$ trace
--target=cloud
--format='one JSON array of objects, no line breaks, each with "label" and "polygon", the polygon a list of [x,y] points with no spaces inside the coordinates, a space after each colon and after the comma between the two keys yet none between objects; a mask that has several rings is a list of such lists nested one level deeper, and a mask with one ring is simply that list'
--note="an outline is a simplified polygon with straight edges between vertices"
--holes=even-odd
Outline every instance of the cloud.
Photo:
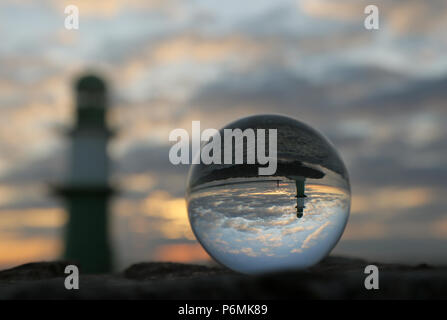
[{"label": "cloud", "polygon": [[104,17],[111,18],[115,17],[126,10],[155,10],[163,12],[177,9],[179,2],[175,0],[126,0],[128,1],[120,0],[98,0],[93,3],[93,2],[86,0],[78,0],[75,2],[68,0],[59,1],[57,0],[46,0],[52,6],[53,6],[62,13],[64,12],[64,8],[69,5],[75,4],[79,9],[81,17],[84,15],[88,17]]},{"label": "cloud", "polygon": [[387,236],[392,228],[389,224],[383,221],[380,222],[376,221],[370,221],[366,223],[363,221],[358,221],[352,216],[342,237],[342,241],[349,241],[373,239],[382,239]]},{"label": "cloud", "polygon": [[143,201],[141,211],[144,214],[148,216],[161,218],[163,222],[159,224],[157,229],[160,231],[163,236],[169,239],[187,239],[191,240],[195,239],[190,227],[188,219],[188,215],[186,209],[185,200],[182,198],[174,198],[167,192],[158,191],[151,194]]},{"label": "cloud", "polygon": [[324,109],[329,107],[330,103],[327,103],[327,95],[323,89],[313,85],[305,79],[300,77],[292,71],[280,66],[267,68],[261,66],[254,72],[231,73],[224,75],[218,80],[202,87],[194,96],[189,103],[194,110],[200,110],[205,117],[212,110],[223,115],[227,112],[229,108],[235,113],[239,110],[243,111],[247,114],[252,113],[264,113],[269,112],[286,113],[308,112],[313,108]]},{"label": "cloud", "polygon": [[336,19],[344,21],[347,20],[358,20],[362,19],[363,15],[363,11],[365,7],[365,4],[357,0],[345,0],[336,2],[328,0],[300,0],[297,1],[299,9],[309,16],[328,19]]},{"label": "cloud", "polygon": [[397,262],[415,265],[422,263],[428,263],[438,265],[445,265],[447,261],[446,257],[444,253],[447,242],[438,238],[424,237],[399,236],[394,237],[392,236],[373,239],[368,238],[363,240],[360,239],[341,241],[334,250],[332,254],[344,254],[349,253],[350,256],[367,259],[369,261],[379,261],[395,263]]},{"label": "cloud", "polygon": [[443,217],[435,221],[433,221],[432,230],[433,230],[433,234],[438,237],[443,239],[447,238],[447,218]]},{"label": "cloud", "polygon": [[428,2],[423,2],[415,0],[405,1],[399,0],[390,3],[389,8],[385,7],[386,18],[392,29],[399,33],[404,33],[408,35],[413,33],[428,33],[434,30],[444,28],[446,23],[447,11],[447,4],[441,0],[436,0]]},{"label": "cloud", "polygon": [[316,229],[316,230],[307,236],[304,240],[301,246],[302,249],[306,249],[310,247],[313,241],[317,240],[325,229],[331,224],[330,221],[327,221]]},{"label": "cloud", "polygon": [[67,220],[67,216],[65,212],[59,208],[43,208],[41,209],[38,208],[34,209],[8,210],[0,210],[0,230],[4,231],[9,229],[11,230],[23,228],[59,228],[65,225]]},{"label": "cloud", "polygon": [[[426,1],[410,0],[396,0],[386,1],[380,0],[373,3],[379,7],[381,28],[388,28],[400,35],[415,33],[427,33],[435,29],[440,30],[445,24],[447,5],[443,0]],[[316,18],[332,20],[349,21],[362,21],[366,16],[364,13],[364,8],[371,3],[367,1],[349,0],[344,0],[335,2],[330,0],[301,0],[296,2],[298,3],[298,8],[308,15]]]},{"label": "cloud", "polygon": [[[309,230],[311,230],[315,227],[314,226],[310,226],[306,227],[302,226],[293,226],[295,227],[288,228],[282,229],[284,230],[280,233],[284,236],[292,234]],[[293,218],[295,218],[294,216]]]},{"label": "cloud", "polygon": [[370,190],[361,195],[357,194],[354,195],[352,204],[352,211],[357,214],[373,212],[377,215],[384,214],[388,215],[397,210],[407,210],[410,208],[421,208],[431,203],[435,200],[435,194],[433,189],[417,187],[413,188],[395,187],[385,187],[378,190]]},{"label": "cloud", "polygon": [[35,158],[28,159],[12,169],[3,173],[0,177],[0,183],[9,184],[26,184],[30,185],[35,184],[43,184],[51,182],[61,182],[63,178],[65,169],[66,167],[64,150],[60,150],[52,151],[49,155],[48,153]]},{"label": "cloud", "polygon": [[[362,105],[371,98],[371,88],[375,88],[373,97],[391,95],[390,88],[398,87],[394,92],[404,91],[401,87],[411,83],[405,75],[378,67],[370,66],[353,66],[345,65],[329,70],[327,76],[317,82],[301,74],[292,68],[273,63],[266,65],[261,65],[257,69],[243,72],[229,72],[222,74],[220,78],[201,87],[189,101],[192,111],[200,110],[205,118],[210,110],[217,112],[232,109],[234,113],[238,110],[245,110],[245,113],[255,112],[280,113],[297,115],[301,118],[308,118],[312,121],[324,123],[351,112],[358,113]],[[371,101],[371,107],[365,108],[367,112],[377,115]]]}]

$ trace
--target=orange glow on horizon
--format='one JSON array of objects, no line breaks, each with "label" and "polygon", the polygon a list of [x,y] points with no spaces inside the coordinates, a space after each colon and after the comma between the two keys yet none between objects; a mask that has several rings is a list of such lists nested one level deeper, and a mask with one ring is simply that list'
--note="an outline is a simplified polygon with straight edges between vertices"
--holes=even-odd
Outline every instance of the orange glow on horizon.
[{"label": "orange glow on horizon", "polygon": [[39,261],[52,260],[56,259],[60,256],[62,248],[62,242],[56,238],[36,237],[24,238],[20,235],[16,236],[0,236],[0,269],[3,269],[12,267],[26,263]]},{"label": "orange glow on horizon", "polygon": [[155,254],[155,259],[159,261],[165,261],[186,263],[204,261],[212,259],[209,256],[200,244],[176,244],[172,245],[164,245],[157,248]]}]

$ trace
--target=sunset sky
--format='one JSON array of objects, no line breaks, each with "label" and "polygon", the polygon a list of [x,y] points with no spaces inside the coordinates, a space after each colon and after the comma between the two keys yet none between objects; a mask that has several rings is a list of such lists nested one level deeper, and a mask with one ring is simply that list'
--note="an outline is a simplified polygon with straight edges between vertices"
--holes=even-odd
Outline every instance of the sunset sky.
[{"label": "sunset sky", "polygon": [[[371,2],[359,0],[258,0],[245,1],[184,0],[2,0],[0,6],[0,269],[29,261],[56,259],[62,251],[62,229],[68,219],[61,202],[49,196],[47,183],[63,181],[67,147],[62,131],[72,124],[73,105],[72,82],[85,71],[94,70],[106,77],[111,88],[110,124],[119,131],[109,150],[114,163],[112,181],[123,190],[113,203],[111,229],[118,269],[135,262],[151,260],[202,261],[208,259],[190,230],[184,198],[187,166],[173,166],[168,162],[169,132],[177,127],[191,130],[191,120],[200,120],[202,128],[220,128],[239,117],[261,113],[280,113],[296,118],[318,129],[330,139],[341,153],[350,174],[353,195],[351,215],[347,228],[334,253],[384,261],[447,263],[447,85],[447,2],[443,0],[374,0],[380,11],[380,30],[370,31],[363,28],[364,8]],[[67,4],[76,4],[80,11],[80,30],[66,30],[64,9]]]}]

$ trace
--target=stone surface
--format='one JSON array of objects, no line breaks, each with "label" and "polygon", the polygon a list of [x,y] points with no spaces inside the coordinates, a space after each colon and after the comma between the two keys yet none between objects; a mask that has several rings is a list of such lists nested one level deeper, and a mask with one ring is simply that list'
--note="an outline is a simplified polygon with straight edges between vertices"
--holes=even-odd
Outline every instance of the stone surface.
[{"label": "stone surface", "polygon": [[447,267],[431,267],[427,265],[411,266],[392,264],[376,264],[380,270],[380,290],[368,290],[364,289],[364,267],[370,263],[362,260],[338,257],[329,257],[313,268],[303,271],[291,271],[251,276],[238,274],[224,268],[174,263],[142,263],[134,265],[120,273],[101,275],[80,275],[80,290],[66,290],[64,286],[64,269],[68,262],[51,262],[31,263],[11,269],[0,271],[0,299],[181,299],[392,299],[432,299],[447,298]]}]

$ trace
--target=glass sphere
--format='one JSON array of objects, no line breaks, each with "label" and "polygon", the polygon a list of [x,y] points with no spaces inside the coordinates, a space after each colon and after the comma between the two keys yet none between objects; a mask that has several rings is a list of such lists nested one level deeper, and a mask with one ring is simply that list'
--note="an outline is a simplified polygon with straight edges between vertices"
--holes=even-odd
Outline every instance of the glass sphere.
[{"label": "glass sphere", "polygon": [[[222,158],[224,153],[224,129],[263,129],[277,129],[276,157],[277,169],[273,175],[259,175],[259,168],[268,166],[257,161],[253,164],[246,164],[247,153],[254,150],[255,146],[251,146],[243,139],[244,164],[204,163],[191,165],[188,178],[186,197],[190,224],[195,235],[206,251],[218,262],[236,271],[246,273],[256,273],[292,269],[300,269],[312,266],[328,255],[341,237],[349,216],[350,206],[350,186],[347,170],[340,156],[331,143],[320,133],[306,124],[288,117],[276,115],[258,115],[240,119],[220,129]],[[233,160],[238,141],[233,141]],[[201,146],[202,150],[210,142],[204,142]],[[265,140],[269,141],[267,134]]]}]

